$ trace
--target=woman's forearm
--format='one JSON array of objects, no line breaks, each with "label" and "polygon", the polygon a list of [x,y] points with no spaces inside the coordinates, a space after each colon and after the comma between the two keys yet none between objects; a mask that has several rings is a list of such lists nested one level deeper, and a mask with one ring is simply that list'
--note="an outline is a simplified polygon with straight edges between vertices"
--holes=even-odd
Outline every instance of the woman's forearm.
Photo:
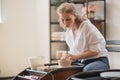
[{"label": "woman's forearm", "polygon": [[98,53],[97,52],[93,52],[89,50],[88,50],[84,52],[76,55],[69,54],[68,57],[70,57],[71,60],[75,60],[88,58],[96,56]]},{"label": "woman's forearm", "polygon": [[97,55],[98,53],[97,52],[93,52],[93,51],[88,50],[84,52],[77,55],[78,56],[77,59],[83,59],[93,57]]}]

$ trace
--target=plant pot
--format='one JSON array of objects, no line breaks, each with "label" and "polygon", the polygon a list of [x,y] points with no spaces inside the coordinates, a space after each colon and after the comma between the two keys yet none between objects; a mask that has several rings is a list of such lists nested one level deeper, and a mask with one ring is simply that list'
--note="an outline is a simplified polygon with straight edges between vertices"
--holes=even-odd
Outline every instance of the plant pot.
[{"label": "plant pot", "polygon": [[88,12],[88,18],[92,20],[93,20],[95,16],[95,12],[91,11],[92,12]]}]

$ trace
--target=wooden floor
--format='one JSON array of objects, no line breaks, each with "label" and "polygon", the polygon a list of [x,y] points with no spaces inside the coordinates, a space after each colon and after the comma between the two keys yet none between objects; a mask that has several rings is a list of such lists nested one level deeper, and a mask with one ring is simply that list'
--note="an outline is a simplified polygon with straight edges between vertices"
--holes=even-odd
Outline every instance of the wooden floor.
[{"label": "wooden floor", "polygon": [[9,79],[0,79],[1,80],[13,80],[13,78]]},{"label": "wooden floor", "polygon": [[1,80],[13,80],[13,78],[9,79],[0,79]]},{"label": "wooden floor", "polygon": [[5,78],[0,78],[0,80],[13,80],[13,77],[8,78],[7,76],[7,78],[3,77]]}]

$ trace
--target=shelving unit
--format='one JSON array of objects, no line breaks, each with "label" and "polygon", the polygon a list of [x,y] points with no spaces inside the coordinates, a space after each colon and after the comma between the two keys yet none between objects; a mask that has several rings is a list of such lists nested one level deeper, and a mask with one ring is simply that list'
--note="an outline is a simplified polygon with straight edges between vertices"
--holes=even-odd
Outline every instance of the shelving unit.
[{"label": "shelving unit", "polygon": [[[64,30],[62,27],[60,27],[58,20],[58,16],[56,12],[57,7],[56,7],[54,3],[55,3],[56,0],[50,0],[50,59],[51,63],[56,63],[57,59],[57,51],[62,51],[60,50],[66,51],[67,50],[67,46],[65,42],[64,37],[63,35],[65,31]],[[60,1],[64,2],[66,1],[62,0]]]},{"label": "shelving unit", "polygon": [[[101,16],[97,18],[96,17],[97,16],[99,16],[97,15],[95,15],[95,18],[96,19],[91,20],[91,21],[99,30],[103,35],[106,39],[106,0],[70,0],[68,1],[76,4],[83,4],[84,7],[85,5],[88,9],[88,5],[92,4],[99,5],[100,5],[97,10],[95,14],[98,12],[98,10],[100,13],[102,11],[104,13],[100,14],[99,15],[103,15],[102,19],[101,20]],[[101,5],[103,7],[101,11],[99,11],[100,10]],[[88,10],[87,12],[87,18],[88,16]],[[102,3],[100,6],[101,1]]]},{"label": "shelving unit", "polygon": [[[57,34],[59,34],[57,35],[61,34],[62,31],[63,33],[62,32],[63,35],[65,31],[61,28],[63,27],[60,27],[58,20],[58,16],[56,12],[57,7],[56,7],[54,3],[56,1],[54,0],[50,0],[50,6],[49,4],[50,8],[50,12],[49,10],[50,14],[50,59],[51,63],[55,63],[53,62],[57,60],[56,55],[58,54],[55,52],[61,50],[66,51],[64,50],[68,51],[68,48],[65,42],[63,37],[59,38],[58,37],[56,38],[52,38]],[[64,2],[75,3],[77,5],[81,5],[82,7],[84,6],[88,7],[88,5],[93,4],[97,5],[99,6],[95,14],[95,18],[90,21],[98,28],[98,29],[103,35],[106,39],[106,0],[61,0],[62,4]],[[88,10],[87,12],[87,18],[88,16]],[[102,7],[102,8],[99,7],[103,6]],[[56,33],[57,31],[58,33]]]}]

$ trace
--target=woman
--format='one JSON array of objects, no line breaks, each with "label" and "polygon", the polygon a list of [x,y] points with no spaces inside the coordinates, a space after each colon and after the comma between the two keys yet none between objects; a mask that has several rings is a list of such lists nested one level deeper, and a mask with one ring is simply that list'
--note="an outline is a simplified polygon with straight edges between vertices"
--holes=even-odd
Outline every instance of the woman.
[{"label": "woman", "polygon": [[66,28],[66,42],[70,50],[69,53],[67,57],[68,57],[73,61],[77,62],[78,63],[80,62],[84,64],[85,66],[83,67],[83,71],[98,70],[109,69],[109,64],[107,56],[108,54],[106,53],[108,53],[105,47],[106,43],[105,44],[105,40],[104,38],[97,28],[89,21],[89,19],[82,18],[81,15],[80,17],[75,6],[73,3],[64,3],[60,5],[57,10],[58,16],[59,16],[60,24],[65,30]]}]

